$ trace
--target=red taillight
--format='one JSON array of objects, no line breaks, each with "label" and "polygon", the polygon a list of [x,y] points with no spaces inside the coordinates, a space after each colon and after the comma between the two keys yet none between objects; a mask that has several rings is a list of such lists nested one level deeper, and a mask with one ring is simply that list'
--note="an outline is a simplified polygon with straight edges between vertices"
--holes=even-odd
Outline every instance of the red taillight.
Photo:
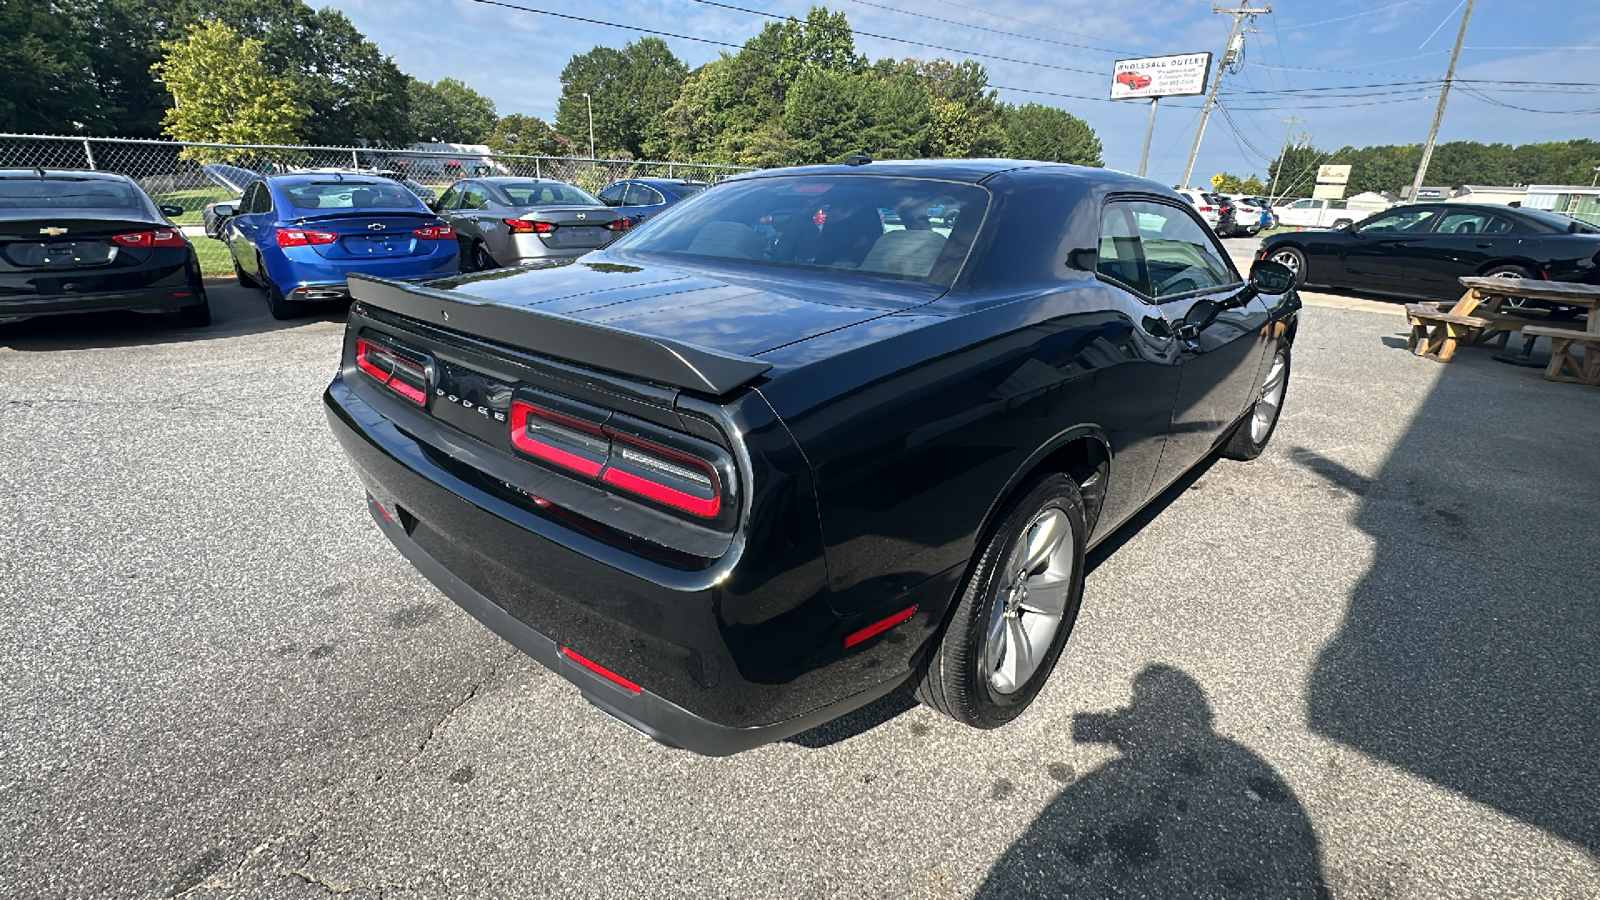
[{"label": "red taillight", "polygon": [[620,232],[628,230],[631,226],[631,219],[623,218],[605,224],[603,227],[609,230]]},{"label": "red taillight", "polygon": [[642,439],[635,436],[515,399],[510,408],[510,440],[514,448],[559,467],[702,518],[716,518],[721,511],[721,484],[714,468],[704,460]]},{"label": "red taillight", "polygon": [[363,338],[358,338],[356,345],[356,360],[358,368],[374,380],[418,406],[425,405],[426,372],[421,364],[404,358],[389,348]]},{"label": "red taillight", "polygon": [[548,234],[553,233],[557,227],[554,223],[524,220],[525,219],[504,219],[505,224],[509,227],[513,234],[523,234],[527,233]]},{"label": "red taillight", "polygon": [[516,449],[592,478],[600,475],[609,451],[609,442],[599,426],[517,400],[513,401],[510,411],[511,442]]},{"label": "red taillight", "polygon": [[909,620],[914,616],[917,606],[912,606],[854,632],[847,636],[844,640],[844,646],[847,648],[863,642],[877,635]]},{"label": "red taillight", "polygon": [[112,240],[121,246],[137,248],[162,247],[176,246],[183,243],[182,235],[174,229],[158,229],[156,230],[130,233],[113,236]]},{"label": "red taillight", "polygon": [[276,242],[279,247],[284,248],[314,245],[324,245],[333,243],[338,239],[339,235],[333,232],[291,228],[277,228],[276,233]]},{"label": "red taillight", "polygon": [[641,686],[584,657],[564,645],[561,649],[563,655],[585,669],[615,684],[625,690],[635,694],[643,692]]},{"label": "red taillight", "polygon": [[412,235],[422,240],[451,240],[457,237],[452,226],[446,224],[442,225],[428,226],[414,230]]},{"label": "red taillight", "polygon": [[1207,212],[1214,211],[1214,207],[1210,206],[1201,206],[1197,208],[1201,212]]}]

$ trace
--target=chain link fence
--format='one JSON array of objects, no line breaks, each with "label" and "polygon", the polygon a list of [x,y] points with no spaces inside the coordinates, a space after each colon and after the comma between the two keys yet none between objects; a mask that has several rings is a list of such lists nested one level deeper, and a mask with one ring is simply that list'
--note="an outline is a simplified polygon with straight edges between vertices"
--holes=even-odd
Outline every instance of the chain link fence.
[{"label": "chain link fence", "polygon": [[185,212],[174,220],[181,225],[199,225],[200,211],[207,203],[235,198],[232,192],[208,178],[201,168],[207,162],[222,162],[268,175],[319,168],[382,172],[405,178],[436,194],[461,178],[490,175],[553,178],[596,192],[615,180],[638,177],[669,177],[712,182],[751,169],[744,167],[669,162],[567,158],[492,153],[368,147],[350,148],[277,145],[202,144],[140,139],[0,134],[0,168],[53,168],[88,169],[120,173],[135,179],[157,203],[180,206]]}]

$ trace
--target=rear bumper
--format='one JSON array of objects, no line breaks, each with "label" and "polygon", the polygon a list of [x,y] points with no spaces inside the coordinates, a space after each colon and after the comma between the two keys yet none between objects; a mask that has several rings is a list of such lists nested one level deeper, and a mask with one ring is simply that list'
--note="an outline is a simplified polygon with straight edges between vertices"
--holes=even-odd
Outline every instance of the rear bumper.
[{"label": "rear bumper", "polygon": [[0,318],[71,314],[126,310],[168,310],[193,306],[205,302],[205,294],[200,286],[170,286],[133,291],[43,296],[6,297],[0,294]]},{"label": "rear bumper", "polygon": [[[350,295],[347,281],[342,279],[334,281],[301,282],[292,287],[285,288],[285,295],[292,300],[311,301],[348,300]],[[444,277],[454,272],[442,274],[438,273],[390,279],[405,282],[424,282]]]},{"label": "rear bumper", "polygon": [[378,527],[406,559],[447,596],[484,625],[541,664],[578,687],[584,699],[599,710],[660,743],[706,756],[727,756],[801,733],[888,694],[904,681],[899,678],[808,713],[770,726],[738,727],[719,724],[683,708],[645,689],[634,693],[590,671],[563,654],[558,643],[525,624],[467,584],[411,539],[401,525],[385,517],[369,498],[369,510]]},{"label": "rear bumper", "polygon": [[[739,595],[730,587],[749,580],[743,567],[711,579],[706,572],[654,569],[628,553],[489,492],[468,480],[435,450],[374,409],[341,376],[323,395],[329,424],[377,506],[371,510],[382,532],[428,580],[489,628],[572,683],[597,708],[663,744],[713,756],[730,754],[797,734],[883,696],[904,682],[920,636],[939,618],[942,606],[928,601],[919,622],[843,651],[813,657],[797,670],[781,669],[770,661],[823,635],[828,646],[838,647],[836,629],[858,627],[833,616],[824,593],[765,623],[752,623],[764,601],[779,605],[775,594]],[[560,649],[564,646],[642,687],[629,691],[570,660]]]}]

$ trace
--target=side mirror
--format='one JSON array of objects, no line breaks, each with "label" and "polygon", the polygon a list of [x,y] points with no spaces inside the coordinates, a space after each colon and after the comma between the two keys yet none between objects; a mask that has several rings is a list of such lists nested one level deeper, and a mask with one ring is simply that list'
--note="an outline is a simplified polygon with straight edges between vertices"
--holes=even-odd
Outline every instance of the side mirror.
[{"label": "side mirror", "polygon": [[1284,265],[1270,260],[1258,260],[1252,266],[1249,277],[1250,286],[1258,293],[1273,295],[1280,295],[1293,288],[1295,279],[1294,272]]},{"label": "side mirror", "polygon": [[1224,308],[1224,304],[1216,300],[1204,299],[1194,304],[1176,331],[1178,338],[1187,341],[1196,340],[1201,332],[1214,323]]},{"label": "side mirror", "polygon": [[236,211],[235,206],[230,203],[216,203],[211,206],[212,213],[219,219],[226,218],[235,215]]},{"label": "side mirror", "polygon": [[173,218],[182,215],[185,211],[182,206],[167,204],[162,204],[159,208],[162,215],[169,218]]}]

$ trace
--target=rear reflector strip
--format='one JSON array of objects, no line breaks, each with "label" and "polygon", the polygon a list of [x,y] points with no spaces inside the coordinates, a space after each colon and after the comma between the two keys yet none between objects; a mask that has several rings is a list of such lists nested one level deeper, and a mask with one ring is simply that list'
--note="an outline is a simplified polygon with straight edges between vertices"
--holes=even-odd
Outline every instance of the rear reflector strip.
[{"label": "rear reflector strip", "polygon": [[[609,447],[598,426],[533,406],[521,401],[513,401],[510,412],[511,442],[516,449],[592,478],[600,476]],[[569,445],[565,449],[557,444]],[[588,458],[591,453],[597,458]]]},{"label": "rear reflector strip", "polygon": [[564,656],[593,673],[613,683],[631,693],[638,694],[642,692],[641,686],[584,657],[564,645],[560,650]]},{"label": "rear reflector strip", "polygon": [[911,619],[916,612],[917,606],[912,606],[848,635],[844,640],[844,646],[848,648],[863,642]]}]

